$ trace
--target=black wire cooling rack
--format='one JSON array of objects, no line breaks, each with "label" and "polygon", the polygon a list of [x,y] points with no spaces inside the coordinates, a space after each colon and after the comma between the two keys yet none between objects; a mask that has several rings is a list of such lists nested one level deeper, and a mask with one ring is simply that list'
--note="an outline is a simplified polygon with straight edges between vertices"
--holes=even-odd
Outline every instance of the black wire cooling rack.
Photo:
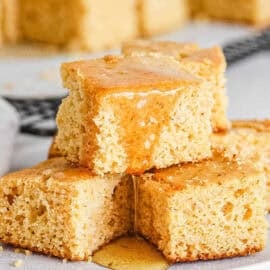
[{"label": "black wire cooling rack", "polygon": [[[23,99],[5,98],[10,103],[16,108],[19,113],[21,121],[20,130],[23,134],[24,133],[41,136],[53,136],[56,132],[55,117],[59,106],[61,102],[62,98],[33,99]],[[258,33],[232,42],[223,46],[224,53],[229,67],[233,64],[260,51],[265,50],[270,50],[270,29]]]}]

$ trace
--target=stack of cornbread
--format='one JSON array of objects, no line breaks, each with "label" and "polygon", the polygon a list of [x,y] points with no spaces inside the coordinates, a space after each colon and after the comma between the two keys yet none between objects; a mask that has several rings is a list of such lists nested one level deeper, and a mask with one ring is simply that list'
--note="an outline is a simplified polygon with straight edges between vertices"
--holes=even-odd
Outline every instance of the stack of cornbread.
[{"label": "stack of cornbread", "polygon": [[177,262],[213,259],[247,255],[262,250],[266,243],[267,232],[266,211],[266,197],[269,205],[269,192],[266,188],[266,180],[270,180],[269,171],[270,143],[269,122],[231,122],[226,118],[227,102],[225,82],[226,63],[221,49],[217,47],[202,50],[197,44],[187,43],[137,41],[123,45],[123,54],[92,60],[62,64],[61,73],[64,87],[69,90],[69,95],[63,101],[57,116],[58,133],[50,150],[50,159],[32,168],[9,174],[0,180],[0,241],[21,247],[72,260],[85,260],[103,245],[120,236],[134,233],[143,237],[155,245],[170,262]]},{"label": "stack of cornbread", "polygon": [[189,18],[200,17],[230,21],[235,21],[247,23],[255,25],[270,25],[270,2],[266,0],[149,0],[79,0],[75,1],[71,0],[0,0],[0,36],[2,32],[4,43],[25,42],[39,42],[56,46],[62,48],[74,50],[88,50],[93,51],[102,50],[115,47],[123,42],[139,37],[151,36],[169,31],[177,28],[187,22]]}]

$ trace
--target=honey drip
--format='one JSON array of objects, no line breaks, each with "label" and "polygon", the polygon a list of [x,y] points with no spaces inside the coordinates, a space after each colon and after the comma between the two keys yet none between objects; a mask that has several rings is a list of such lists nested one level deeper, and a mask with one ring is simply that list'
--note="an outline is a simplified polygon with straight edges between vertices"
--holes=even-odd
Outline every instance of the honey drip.
[{"label": "honey drip", "polygon": [[143,238],[136,236],[132,237],[124,237],[120,238],[105,246],[95,253],[93,257],[93,262],[111,269],[118,270],[163,270],[168,269],[169,265],[160,252],[153,247],[152,245],[147,243]]},{"label": "honey drip", "polygon": [[135,235],[136,237],[137,235],[138,230],[137,217],[138,200],[138,185],[136,176],[132,176],[133,187],[134,201],[134,220],[133,231]]}]

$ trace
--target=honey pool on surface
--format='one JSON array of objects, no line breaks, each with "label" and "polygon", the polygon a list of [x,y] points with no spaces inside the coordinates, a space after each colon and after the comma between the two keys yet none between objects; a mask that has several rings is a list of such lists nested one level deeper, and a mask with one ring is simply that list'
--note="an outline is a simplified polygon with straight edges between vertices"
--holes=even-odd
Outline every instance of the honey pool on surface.
[{"label": "honey pool on surface", "polygon": [[93,262],[111,269],[118,270],[165,270],[170,266],[161,253],[157,250],[150,244],[146,242],[143,238],[136,236],[131,237],[123,237],[116,240],[105,246],[95,253],[93,257]]}]

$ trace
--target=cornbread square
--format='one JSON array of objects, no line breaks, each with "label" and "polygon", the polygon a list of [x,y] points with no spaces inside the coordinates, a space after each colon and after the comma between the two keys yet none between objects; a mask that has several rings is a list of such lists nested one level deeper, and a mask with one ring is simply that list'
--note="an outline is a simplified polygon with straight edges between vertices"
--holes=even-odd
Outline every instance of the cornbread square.
[{"label": "cornbread square", "polygon": [[221,48],[217,46],[206,49],[201,49],[196,43],[182,43],[172,42],[156,41],[136,40],[138,41],[127,42],[123,45],[122,52],[126,55],[139,55],[160,54],[173,57],[178,60],[182,68],[199,77],[209,83],[211,92],[214,98],[214,105],[212,111],[212,124],[214,131],[226,130],[231,126],[226,116],[228,104],[228,99],[226,94],[225,79],[226,61]]},{"label": "cornbread square", "polygon": [[232,129],[227,132],[223,133],[217,133],[212,135],[212,146],[215,151],[219,152],[223,152],[226,157],[230,159],[237,159],[241,162],[248,160],[252,160],[253,163],[257,163],[258,166],[262,166],[265,172],[266,176],[267,187],[266,198],[267,210],[270,211],[270,120],[260,120],[262,121],[254,120],[238,120],[232,121]]},{"label": "cornbread square", "polygon": [[[231,21],[236,21],[258,25],[262,25],[262,26],[270,24],[270,4],[269,0],[225,0],[227,1],[218,0],[214,1],[210,0],[203,0],[199,2],[198,0],[191,0],[193,7],[193,10],[196,16],[196,10],[199,11],[199,14],[203,13],[206,16],[211,18],[224,20]],[[199,5],[197,4],[201,5],[197,9],[193,6]]]},{"label": "cornbread square", "polygon": [[152,0],[138,0],[138,7],[139,23],[142,36],[149,36],[165,32],[173,29],[178,27],[182,25],[187,21],[188,15],[188,9],[187,5],[186,0],[158,0],[160,1]]},{"label": "cornbread square", "polygon": [[131,205],[132,193],[129,177],[121,177],[120,175],[94,176],[88,169],[71,167],[63,158],[56,158],[44,162],[32,168],[9,174],[0,179],[0,241],[31,250],[71,260],[85,260],[102,245],[117,237],[127,233],[133,229],[132,222],[133,222]]},{"label": "cornbread square", "polygon": [[181,69],[176,61],[168,57],[134,56],[129,57],[117,56],[107,56],[100,59],[63,64],[61,69],[64,86],[70,90],[69,96],[65,99],[60,107],[57,117],[58,133],[56,137],[56,143],[59,151],[71,161],[90,168],[97,174],[112,173],[140,173],[153,167],[161,168],[181,162],[200,160],[211,156],[210,145],[211,126],[210,119],[213,100],[206,85],[199,79]]},{"label": "cornbread square", "polygon": [[122,42],[134,38],[138,33],[137,11],[136,6],[136,0],[116,0],[112,1],[102,0],[80,0],[76,1],[72,0],[21,0],[21,12],[22,30],[25,38],[31,41],[36,41],[48,43],[66,47],[69,49],[78,49],[95,51],[110,48],[120,44]]},{"label": "cornbread square", "polygon": [[213,160],[208,160],[195,164],[187,164],[175,166],[142,175],[137,181],[137,231],[160,249],[168,260],[175,262],[215,259],[247,255],[262,250],[266,244],[267,224],[265,214],[265,202],[263,196],[265,192],[265,178],[263,173],[251,165],[245,164],[240,165],[236,162],[230,162],[214,156]]}]

